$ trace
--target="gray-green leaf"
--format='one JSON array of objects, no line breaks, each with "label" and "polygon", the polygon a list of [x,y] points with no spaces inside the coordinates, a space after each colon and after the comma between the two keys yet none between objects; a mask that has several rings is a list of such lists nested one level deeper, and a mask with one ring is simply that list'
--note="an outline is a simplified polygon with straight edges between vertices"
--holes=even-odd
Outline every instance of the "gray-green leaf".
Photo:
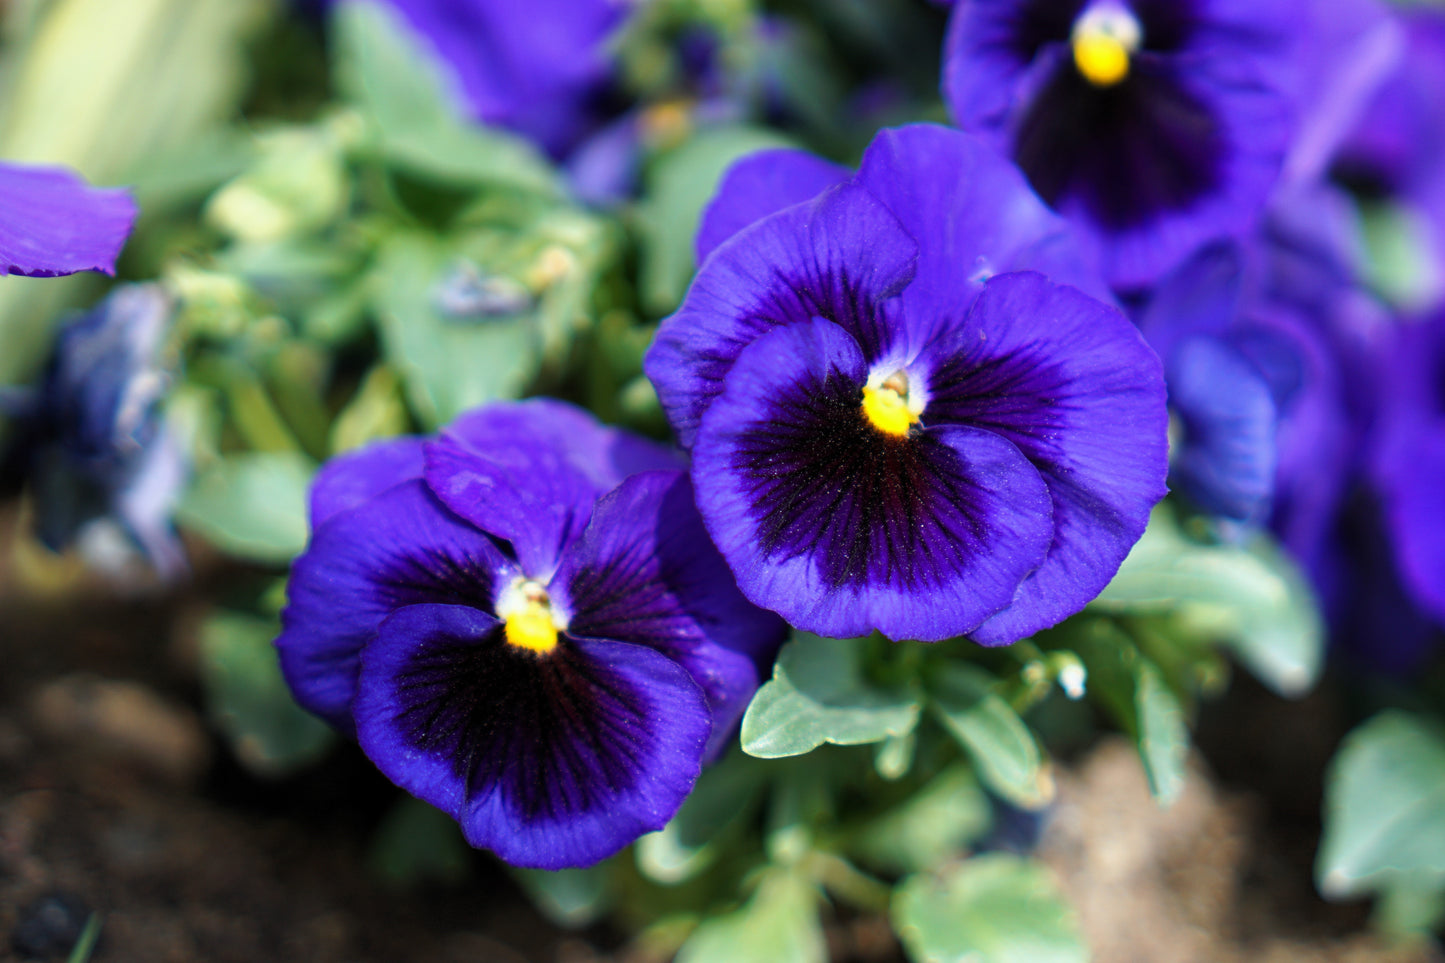
[{"label": "gray-green leaf", "polygon": [[678,952],[676,963],[824,963],[827,957],[826,947],[817,916],[819,894],[810,882],[789,871],[773,871],[764,878],[752,899],[741,909],[728,915],[703,921]]},{"label": "gray-green leaf", "polygon": [[177,513],[179,521],[202,535],[219,549],[240,558],[263,563],[288,564],[306,545],[308,534],[308,489],[317,466],[310,458],[296,452],[249,452],[225,456],[218,464],[201,476],[185,495]]},{"label": "gray-green leaf", "polygon": [[983,856],[964,862],[944,877],[916,876],[906,881],[895,894],[892,913],[894,925],[914,963],[1083,963],[1090,957],[1071,909],[1062,899],[1044,867],[1002,854]]},{"label": "gray-green leaf", "polygon": [[1421,718],[1394,710],[1374,717],[1349,735],[1329,769],[1326,786],[1324,831],[1316,865],[1316,877],[1321,892],[1330,897],[1349,897],[1382,888],[1405,873],[1416,878],[1431,876],[1445,883],[1445,735]]},{"label": "gray-green leaf", "polygon": [[1031,731],[1008,703],[989,689],[993,679],[987,672],[970,665],[956,663],[940,667],[930,681],[931,707],[945,727],[967,751],[984,782],[999,795],[1022,808],[1038,808],[1052,799],[1052,783],[1044,771],[1040,751]]},{"label": "gray-green leaf", "polygon": [[760,758],[777,758],[810,752],[823,744],[852,745],[872,743],[911,732],[918,722],[920,704],[918,692],[903,688],[885,688],[866,681],[862,669],[863,642],[855,640],[832,640],[800,632],[785,646],[774,669],[773,679],[762,687],[752,701],[742,723],[743,750]]}]

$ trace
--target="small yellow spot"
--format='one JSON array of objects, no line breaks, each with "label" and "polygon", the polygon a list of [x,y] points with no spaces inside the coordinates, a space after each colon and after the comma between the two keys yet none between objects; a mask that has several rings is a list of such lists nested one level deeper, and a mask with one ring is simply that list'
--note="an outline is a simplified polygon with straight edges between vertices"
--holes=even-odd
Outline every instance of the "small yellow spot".
[{"label": "small yellow spot", "polygon": [[1131,57],[1140,49],[1143,39],[1141,25],[1127,7],[1111,0],[1103,0],[1088,8],[1074,24],[1071,40],[1074,62],[1081,75],[1096,87],[1105,88],[1117,85],[1128,77],[1131,67]]},{"label": "small yellow spot", "polygon": [[864,386],[862,409],[868,421],[876,428],[886,434],[897,436],[907,436],[911,426],[919,421],[919,417],[911,411],[905,398],[894,388],[885,385],[877,388]]},{"label": "small yellow spot", "polygon": [[546,602],[529,599],[524,605],[507,616],[505,622],[505,637],[508,645],[540,654],[549,653],[558,646],[558,630],[549,607]]}]

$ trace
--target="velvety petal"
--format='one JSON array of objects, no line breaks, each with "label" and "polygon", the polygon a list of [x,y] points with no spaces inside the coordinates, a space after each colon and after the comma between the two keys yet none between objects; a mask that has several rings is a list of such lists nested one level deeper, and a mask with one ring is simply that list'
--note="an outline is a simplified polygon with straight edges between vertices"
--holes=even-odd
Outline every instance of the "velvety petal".
[{"label": "velvety petal", "polygon": [[542,398],[510,403],[494,403],[463,414],[444,429],[441,436],[483,454],[512,443],[548,448],[566,457],[594,483],[598,496],[618,486],[627,476],[643,471],[683,468],[683,460],[674,450],[624,430],[602,425],[591,414],[569,403]]},{"label": "velvety petal", "polygon": [[884,435],[868,423],[860,408],[867,374],[859,345],[838,326],[821,319],[770,331],[744,351],[729,376],[726,389],[705,415],[693,457],[699,510],[745,595],[802,629],[833,637],[858,637],[877,629],[892,638],[934,641],[965,633],[1010,602],[1020,581],[1042,561],[1053,534],[1049,496],[1036,470],[1002,437],[980,429],[943,425],[900,437]]},{"label": "velvety petal", "polygon": [[135,220],[138,208],[127,190],[90,188],[79,176],[67,169],[0,164],[0,209],[6,213],[0,227],[0,273],[48,277],[93,270],[111,274]]},{"label": "velvety petal", "polygon": [[423,603],[463,604],[490,609],[498,589],[518,573],[485,534],[449,512],[419,480],[394,486],[356,507],[335,514],[314,531],[308,548],[294,563],[288,587],[289,603],[282,613],[283,632],[277,641],[282,670],[299,703],[343,730],[351,729],[350,705],[355,692],[359,653],[375,636],[382,621],[399,606]]},{"label": "velvety petal", "polygon": [[758,152],[735,162],[727,172],[704,212],[695,242],[696,262],[701,265],[719,245],[747,226],[785,208],[811,200],[828,188],[844,182],[851,176],[851,171],[808,152],[794,149],[777,149]]},{"label": "velvety petal", "polygon": [[1138,323],[1147,341],[1162,358],[1170,357],[1177,345],[1187,338],[1198,336],[1223,336],[1229,331],[1239,314],[1244,274],[1243,254],[1237,244],[1224,243],[1208,245],[1160,282],[1139,314]]},{"label": "velvety petal", "polygon": [[686,668],[706,694],[715,724],[708,754],[715,754],[725,745],[759,683],[759,669],[769,666],[786,636],[787,626],[773,614],[754,607],[739,593],[734,578],[704,529],[687,476],[680,472],[649,472],[633,476],[598,502],[583,538],[569,549],[551,587],[554,604],[568,612],[568,631],[575,635],[640,644],[658,650]]},{"label": "velvety petal", "polygon": [[1407,450],[1409,455],[1386,466],[1379,487],[1401,577],[1413,598],[1438,623],[1445,624],[1445,482],[1445,423],[1430,431],[1416,434],[1400,447],[1401,455]]},{"label": "velvety petal", "polygon": [[680,310],[663,322],[643,365],[684,448],[692,447],[703,413],[723,389],[725,380],[741,351],[759,335],[778,326],[826,318],[856,337],[867,355],[875,356],[891,349],[894,333],[882,324],[881,305],[898,294],[912,279],[919,250],[897,219],[867,191],[851,184],[830,189],[810,203],[796,205],[746,227],[714,251],[697,275]]},{"label": "velvety petal", "polygon": [[[1098,272],[1084,265],[1077,239],[1067,224],[1043,204],[1016,167],[980,138],[938,125],[916,124],[880,132],[869,146],[859,171],[857,182],[885,204],[917,242],[920,250],[917,275],[902,297],[904,305],[919,304],[923,309],[904,312],[914,323],[933,317],[939,305],[948,304],[952,318],[961,317],[970,299],[992,275],[1030,268],[1107,300],[1112,297]],[[936,324],[912,335],[917,344],[927,343]]]},{"label": "velvety petal", "polygon": [[1005,644],[1053,624],[1079,610],[1105,586],[1146,526],[1150,509],[1164,495],[1167,466],[1167,412],[1161,363],[1121,312],[1066,286],[1054,285],[1031,271],[991,278],[964,321],[922,355],[917,364],[930,395],[924,422],[968,425],[994,432],[1016,445],[1043,476],[1052,499],[1054,530],[1047,560],[1024,582],[1012,604],[971,635],[982,644]]},{"label": "velvety petal", "polygon": [[360,746],[395,783],[457,818],[468,841],[517,866],[551,869],[590,865],[610,855],[644,833],[663,828],[696,782],[711,722],[703,695],[680,665],[643,646],[565,637],[557,649],[542,657],[507,646],[499,621],[472,608],[446,605],[416,605],[401,609],[384,622],[375,642],[365,650],[355,713]]},{"label": "velvety petal", "polygon": [[318,472],[312,484],[309,503],[311,527],[314,531],[336,514],[357,506],[395,485],[422,477],[424,471],[423,440],[418,437],[401,437],[373,442],[361,448],[332,458]]},{"label": "velvety petal", "polygon": [[1260,522],[1268,511],[1273,492],[1277,458],[1276,431],[1278,412],[1267,383],[1241,354],[1217,338],[1197,337],[1181,342],[1169,360],[1170,397],[1182,424],[1183,434],[1175,467],[1176,484],[1206,511],[1241,521]]}]

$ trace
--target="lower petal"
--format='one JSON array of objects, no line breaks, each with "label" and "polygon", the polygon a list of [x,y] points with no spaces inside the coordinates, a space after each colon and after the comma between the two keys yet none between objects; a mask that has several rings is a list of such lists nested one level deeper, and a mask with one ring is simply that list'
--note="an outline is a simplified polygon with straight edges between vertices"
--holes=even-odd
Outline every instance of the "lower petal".
[{"label": "lower petal", "polygon": [[539,657],[507,647],[499,620],[463,606],[420,605],[403,608],[385,622],[376,641],[365,651],[355,713],[362,750],[398,785],[457,818],[468,841],[517,866],[551,869],[590,865],[612,854],[642,834],[664,827],[698,778],[711,720],[702,694],[682,667],[646,647],[569,637],[549,657]]},{"label": "lower petal", "polygon": [[1020,583],[1043,559],[1053,532],[1048,492],[1036,471],[1013,444],[996,434],[968,427],[934,427],[898,438],[876,430],[862,414],[863,357],[857,343],[838,326],[819,319],[770,332],[743,352],[728,379],[726,390],[707,413],[695,447],[694,475],[700,512],[745,595],[802,629],[833,637],[856,637],[878,630],[891,637],[934,641],[963,634],[1009,603]]},{"label": "lower petal", "polygon": [[67,169],[0,164],[0,208],[6,212],[0,227],[0,274],[48,277],[93,270],[111,274],[138,212],[134,201],[126,190],[90,188],[79,176]]}]

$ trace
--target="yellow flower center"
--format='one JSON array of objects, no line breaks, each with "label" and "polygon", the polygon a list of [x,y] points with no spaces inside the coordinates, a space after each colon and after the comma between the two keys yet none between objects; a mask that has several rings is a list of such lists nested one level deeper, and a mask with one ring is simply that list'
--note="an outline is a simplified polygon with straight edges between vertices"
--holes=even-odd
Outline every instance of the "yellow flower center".
[{"label": "yellow flower center", "polygon": [[1139,48],[1142,38],[1142,31],[1138,22],[1128,10],[1111,4],[1093,7],[1085,12],[1075,23],[1071,40],[1074,62],[1081,75],[1094,86],[1104,88],[1115,86],[1127,78],[1131,67],[1131,57]]},{"label": "yellow flower center", "polygon": [[520,580],[505,592],[498,604],[498,613],[504,620],[505,641],[511,646],[538,654],[548,654],[558,647],[559,626],[545,589],[539,583]]},{"label": "yellow flower center", "polygon": [[908,379],[905,372],[899,370],[876,386],[870,383],[863,388],[862,410],[865,417],[875,428],[886,434],[899,437],[907,436],[912,425],[920,420],[919,414],[910,405],[908,395]]}]

